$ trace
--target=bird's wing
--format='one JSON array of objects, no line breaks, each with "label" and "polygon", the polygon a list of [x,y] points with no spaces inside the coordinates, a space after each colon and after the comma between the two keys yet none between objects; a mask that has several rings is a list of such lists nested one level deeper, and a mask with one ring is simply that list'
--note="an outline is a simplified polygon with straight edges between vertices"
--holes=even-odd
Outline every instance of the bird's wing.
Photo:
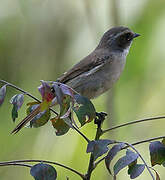
[{"label": "bird's wing", "polygon": [[72,67],[69,71],[64,73],[59,79],[58,77],[58,81],[62,83],[66,83],[70,80],[82,74],[83,73],[88,71],[102,64],[104,64],[105,61],[111,57],[105,54],[101,53],[101,51],[97,50],[95,50],[95,51],[83,59],[78,63]]}]

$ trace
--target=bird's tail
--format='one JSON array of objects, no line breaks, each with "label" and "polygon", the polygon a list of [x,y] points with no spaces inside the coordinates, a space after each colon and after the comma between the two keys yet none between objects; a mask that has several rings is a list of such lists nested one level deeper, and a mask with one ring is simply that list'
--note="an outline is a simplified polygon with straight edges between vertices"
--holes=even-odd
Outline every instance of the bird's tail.
[{"label": "bird's tail", "polygon": [[16,134],[18,132],[29,122],[40,112],[40,106],[39,106],[34,110],[20,122],[16,127],[11,133],[12,134]]}]

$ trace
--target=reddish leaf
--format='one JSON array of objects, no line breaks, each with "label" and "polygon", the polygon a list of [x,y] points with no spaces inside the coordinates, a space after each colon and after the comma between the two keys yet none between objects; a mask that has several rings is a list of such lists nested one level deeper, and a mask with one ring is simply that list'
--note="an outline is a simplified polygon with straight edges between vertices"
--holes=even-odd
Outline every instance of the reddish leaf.
[{"label": "reddish leaf", "polygon": [[[56,135],[59,136],[63,135],[67,133],[69,131],[70,127],[62,118],[61,120],[58,116],[56,117],[51,119],[52,124],[55,129],[56,129]],[[67,120],[67,119],[68,118],[64,119]],[[69,119],[68,121],[70,121]]]},{"label": "reddish leaf", "polygon": [[154,166],[157,164],[162,165],[165,161],[165,145],[163,144],[159,141],[153,141],[155,142],[151,142],[149,146],[150,154],[151,161],[151,165]]},{"label": "reddish leaf", "polygon": [[39,92],[40,92],[42,97],[42,101],[47,101],[45,102],[50,103],[53,99],[55,96],[53,92],[51,91],[51,87],[47,82],[43,81],[40,82],[42,83],[38,88]]},{"label": "reddish leaf", "polygon": [[42,84],[38,87],[38,89],[41,94],[42,98],[42,102],[40,106],[41,111],[43,111],[49,109],[49,108],[52,104],[52,101],[55,97],[55,95],[52,91],[51,87],[48,82],[44,81],[41,81]]},{"label": "reddish leaf", "polygon": [[8,85],[4,85],[4,86],[0,88],[0,105],[2,105],[4,101],[6,93],[6,86]]},{"label": "reddish leaf", "polygon": [[56,180],[57,176],[57,173],[54,167],[50,165],[41,163],[35,165],[31,168],[30,173],[34,178],[36,180]]},{"label": "reddish leaf", "polygon": [[120,143],[118,144],[113,146],[109,151],[105,159],[105,163],[106,167],[108,170],[110,174],[112,174],[110,168],[110,164],[113,159],[117,154],[125,145],[124,143]]}]

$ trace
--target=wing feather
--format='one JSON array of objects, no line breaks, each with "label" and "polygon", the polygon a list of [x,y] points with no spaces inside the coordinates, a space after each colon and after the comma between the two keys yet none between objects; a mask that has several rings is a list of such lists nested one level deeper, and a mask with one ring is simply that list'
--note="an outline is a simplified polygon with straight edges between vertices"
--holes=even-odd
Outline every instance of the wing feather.
[{"label": "wing feather", "polygon": [[106,56],[105,53],[103,54],[100,49],[98,50],[96,50],[92,53],[83,59],[78,63],[72,67],[69,71],[65,73],[59,78],[58,77],[58,81],[62,83],[66,83],[70,80],[88,71],[89,71],[95,67],[99,66],[100,64],[104,63],[105,60],[110,58],[108,57],[110,56]]}]

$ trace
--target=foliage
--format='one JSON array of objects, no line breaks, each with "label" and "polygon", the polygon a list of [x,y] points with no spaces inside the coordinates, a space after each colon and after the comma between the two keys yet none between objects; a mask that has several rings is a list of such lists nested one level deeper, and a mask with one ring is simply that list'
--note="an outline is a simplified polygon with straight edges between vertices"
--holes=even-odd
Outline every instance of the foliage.
[{"label": "foliage", "polygon": [[34,178],[36,180],[44,180],[42,179],[47,180],[56,180],[57,176],[57,173],[54,167],[50,165],[41,163],[35,165],[31,168],[30,173]]},{"label": "foliage", "polygon": [[[0,101],[2,106],[6,95],[6,87],[12,87],[22,92],[21,94],[16,94],[11,98],[10,102],[13,106],[11,114],[12,114],[13,123],[18,117],[18,111],[22,106],[24,102],[24,96],[27,95],[38,101],[32,102],[27,103],[27,115],[16,127],[11,133],[17,133],[23,127],[28,123],[31,123],[28,127],[32,128],[36,128],[40,127],[44,125],[50,120],[55,130],[57,136],[61,136],[67,133],[70,128],[74,130],[80,134],[87,142],[87,148],[86,152],[91,154],[90,162],[88,167],[88,171],[85,175],[71,168],[61,164],[53,162],[49,162],[43,163],[42,160],[36,162],[41,162],[32,166],[22,164],[22,163],[27,162],[34,162],[29,160],[20,161],[21,164],[17,164],[16,162],[0,162],[0,166],[7,165],[19,165],[27,166],[31,168],[30,173],[34,178],[36,180],[52,180],[57,178],[57,173],[55,168],[48,164],[52,163],[56,165],[61,166],[75,173],[80,176],[84,180],[89,180],[93,171],[101,161],[105,160],[105,166],[110,174],[115,179],[118,174],[123,168],[128,167],[128,174],[130,177],[130,179],[134,179],[141,175],[146,167],[150,174],[153,180],[155,179],[151,171],[152,169],[156,175],[156,180],[160,179],[158,172],[153,168],[148,166],[140,154],[133,145],[123,142],[119,142],[115,140],[107,139],[100,139],[100,136],[112,129],[102,130],[102,125],[106,115],[106,113],[97,113],[94,106],[91,101],[87,98],[82,96],[75,91],[70,87],[64,84],[57,82],[51,82],[41,81],[41,84],[38,88],[42,98],[42,101],[37,100],[37,99],[28,93],[21,89],[7,82],[0,89]],[[151,166],[160,165],[165,166],[165,138],[163,138],[162,142],[156,141],[151,142],[149,146],[151,162]],[[82,126],[88,123],[92,122],[93,119],[97,126],[96,136],[94,140],[90,140],[80,131],[78,127],[78,123]],[[126,150],[126,155],[118,159],[116,163],[112,166],[112,161],[117,154],[122,150]],[[54,111],[52,108],[58,105],[59,107],[59,112]],[[143,162],[143,164],[138,164],[137,161],[140,158]],[[3,79],[0,81],[4,83]],[[76,115],[77,119],[74,119]],[[53,116],[51,113],[52,110]],[[140,122],[145,121],[141,120]],[[130,150],[133,149],[134,151]]]}]

